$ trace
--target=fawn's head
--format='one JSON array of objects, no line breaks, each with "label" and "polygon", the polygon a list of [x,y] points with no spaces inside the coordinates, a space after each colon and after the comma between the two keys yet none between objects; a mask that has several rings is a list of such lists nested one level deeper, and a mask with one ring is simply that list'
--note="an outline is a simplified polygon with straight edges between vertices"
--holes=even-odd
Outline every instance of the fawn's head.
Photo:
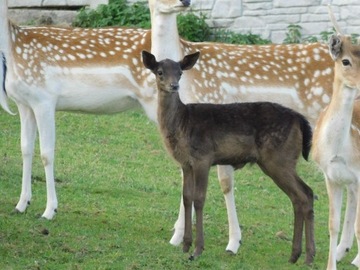
[{"label": "fawn's head", "polygon": [[341,83],[350,88],[360,89],[360,44],[353,44],[351,36],[337,35],[333,35],[329,41],[329,48],[330,54],[332,58],[335,62],[335,82]]},{"label": "fawn's head", "polygon": [[147,69],[151,70],[155,75],[158,88],[159,91],[163,91],[170,92],[178,91],[179,87],[179,83],[183,70],[188,70],[192,68],[195,64],[199,57],[200,53],[198,52],[191,54],[185,56],[182,60],[178,62],[168,59],[163,60],[158,63],[154,55],[146,51],[142,51],[142,57],[144,65]]}]

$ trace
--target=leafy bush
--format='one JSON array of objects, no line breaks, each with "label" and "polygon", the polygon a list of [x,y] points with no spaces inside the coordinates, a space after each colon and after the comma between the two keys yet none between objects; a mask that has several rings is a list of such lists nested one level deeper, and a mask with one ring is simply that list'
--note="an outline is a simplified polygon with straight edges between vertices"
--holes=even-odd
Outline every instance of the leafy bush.
[{"label": "leafy bush", "polygon": [[288,31],[287,31],[285,40],[282,42],[286,44],[295,43],[301,43],[302,37],[301,31],[302,27],[298,25],[294,24],[290,24],[287,28]]},{"label": "leafy bush", "polygon": [[[93,27],[120,26],[138,27],[147,29],[151,27],[150,11],[145,2],[138,2],[132,5],[128,5],[125,0],[110,0],[109,5],[99,5],[97,9],[84,8],[79,11],[73,23],[73,26],[78,27]],[[177,20],[179,35],[187,40],[196,42],[211,41],[236,44],[267,44],[271,41],[263,39],[258,35],[252,34],[239,34],[226,30],[212,29],[206,22],[207,17],[203,14],[197,15],[194,13],[190,12],[188,13],[178,15]]]},{"label": "leafy bush", "polygon": [[223,29],[219,30],[215,30],[214,32],[214,36],[213,41],[234,44],[241,44],[245,45],[258,44],[270,44],[271,42],[270,40],[264,39],[259,36],[260,35],[250,33],[246,34],[235,33],[231,31],[227,30],[221,30]]},{"label": "leafy bush", "polygon": [[132,5],[127,5],[126,0],[110,0],[109,5],[99,5],[95,10],[87,8],[81,9],[77,15],[73,23],[73,26],[80,27],[94,27],[117,26],[124,26],[146,28],[150,28],[150,13],[148,8],[145,4],[140,2]]},{"label": "leafy bush", "polygon": [[[305,38],[302,38],[301,30],[302,28],[301,26],[293,24],[292,24],[287,27],[288,31],[286,34],[286,38],[284,39],[283,43],[287,44],[292,43],[302,43],[323,42],[328,42],[330,36],[336,33],[335,29],[331,29],[330,31],[324,31],[320,32],[319,37],[315,36],[309,36]],[[360,35],[356,34],[351,34],[352,40],[353,43],[357,43],[357,41]]]},{"label": "leafy bush", "polygon": [[183,14],[179,14],[177,17],[177,23],[178,27],[179,35],[185,39],[188,40],[196,42],[209,41],[211,37],[211,29],[206,22],[206,16],[202,14],[199,15],[201,16],[194,15],[196,14],[189,12],[191,13]]}]

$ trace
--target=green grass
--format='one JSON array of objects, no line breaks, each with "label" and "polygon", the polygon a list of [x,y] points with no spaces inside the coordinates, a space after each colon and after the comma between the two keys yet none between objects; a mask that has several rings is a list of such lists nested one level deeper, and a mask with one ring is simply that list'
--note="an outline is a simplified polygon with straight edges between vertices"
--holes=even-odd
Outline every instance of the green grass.
[{"label": "green grass", "polygon": [[[35,153],[33,172],[33,202],[25,214],[12,214],[20,194],[21,182],[21,160],[19,130],[19,117],[0,112],[0,269],[245,269],[325,269],[328,247],[328,231],[327,227],[328,201],[323,177],[314,164],[301,161],[298,174],[312,187],[319,199],[315,202],[315,229],[317,253],[313,267],[304,266],[304,255],[294,266],[287,262],[290,255],[291,241],[276,237],[276,232],[283,231],[291,240],[293,217],[290,201],[277,187],[254,166],[236,172],[236,198],[238,214],[243,231],[243,244],[236,256],[230,255],[224,251],[228,238],[228,228],[224,200],[218,184],[215,167],[211,172],[205,212],[205,238],[206,248],[202,256],[190,263],[180,247],[173,247],[168,242],[172,234],[172,227],[177,217],[181,190],[180,172],[174,161],[165,152],[156,127],[139,109],[111,116],[101,116],[61,113],[57,113],[56,181],[59,204],[58,213],[54,220],[48,221],[38,218],[45,209],[46,197],[44,174],[39,155],[38,144]],[[355,269],[349,264],[356,254],[356,247],[339,265],[339,269]]]}]

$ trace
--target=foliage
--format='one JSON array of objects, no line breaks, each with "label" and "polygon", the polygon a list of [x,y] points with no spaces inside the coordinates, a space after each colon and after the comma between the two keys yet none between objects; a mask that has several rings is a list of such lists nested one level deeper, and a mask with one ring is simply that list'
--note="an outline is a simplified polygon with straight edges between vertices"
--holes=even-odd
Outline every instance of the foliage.
[{"label": "foliage", "polygon": [[95,10],[86,8],[81,9],[77,15],[73,23],[73,26],[80,27],[94,27],[117,26],[126,26],[133,27],[150,28],[150,13],[148,7],[144,4],[146,3],[138,2],[132,5],[128,5],[125,0],[111,0],[109,5],[99,5]]},{"label": "foliage", "polygon": [[200,14],[200,16],[198,16],[194,13],[190,12],[186,14],[179,14],[177,17],[177,22],[179,34],[181,37],[187,40],[196,42],[209,41],[211,37],[211,29],[206,22],[206,17],[204,14]]},{"label": "foliage", "polygon": [[286,38],[284,39],[283,43],[288,44],[297,43],[301,43],[301,31],[302,27],[298,25],[294,24],[290,24],[287,28]]},{"label": "foliage", "polygon": [[[301,30],[302,28],[301,26],[293,24],[292,24],[287,27],[288,31],[286,34],[286,38],[284,39],[283,43],[287,44],[292,43],[303,43],[324,42],[328,42],[331,35],[333,35],[337,32],[334,28],[328,31],[324,31],[320,32],[319,36],[309,36],[305,38],[302,38]],[[357,43],[357,41],[360,35],[358,34],[351,34],[352,40],[353,43]]]},{"label": "foliage", "polygon": [[[73,23],[73,26],[80,27],[94,27],[117,26],[125,26],[146,28],[147,29],[151,27],[150,18],[150,11],[144,2],[138,2],[132,5],[128,5],[125,0],[113,0],[107,5],[100,5],[96,10],[88,9],[81,9],[77,15]],[[236,44],[267,44],[271,41],[263,39],[258,35],[252,34],[238,34],[231,31],[225,30],[214,29],[209,26],[206,21],[207,17],[203,14],[198,15],[192,12],[186,12],[188,13],[178,15],[177,20],[179,35],[184,39],[195,42],[212,41]]]},{"label": "foliage", "polygon": [[215,30],[214,32],[214,36],[213,41],[217,42],[221,42],[233,44],[244,44],[242,45],[250,44],[248,45],[255,44],[260,44],[258,45],[265,44],[270,44],[271,42],[270,40],[264,39],[259,36],[260,35],[250,33],[246,34],[235,33],[231,31],[227,30],[221,30]]}]

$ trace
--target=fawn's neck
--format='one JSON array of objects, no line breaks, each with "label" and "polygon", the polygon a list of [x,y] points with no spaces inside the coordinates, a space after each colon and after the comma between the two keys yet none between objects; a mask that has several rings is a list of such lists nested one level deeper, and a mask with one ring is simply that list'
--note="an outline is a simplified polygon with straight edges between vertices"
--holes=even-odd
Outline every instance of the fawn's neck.
[{"label": "fawn's neck", "polygon": [[187,113],[186,105],[181,102],[178,92],[172,92],[172,93],[160,91],[158,93],[158,119],[161,130],[166,139],[169,135],[174,136],[177,132],[177,130],[183,126],[184,121],[186,121]]}]

